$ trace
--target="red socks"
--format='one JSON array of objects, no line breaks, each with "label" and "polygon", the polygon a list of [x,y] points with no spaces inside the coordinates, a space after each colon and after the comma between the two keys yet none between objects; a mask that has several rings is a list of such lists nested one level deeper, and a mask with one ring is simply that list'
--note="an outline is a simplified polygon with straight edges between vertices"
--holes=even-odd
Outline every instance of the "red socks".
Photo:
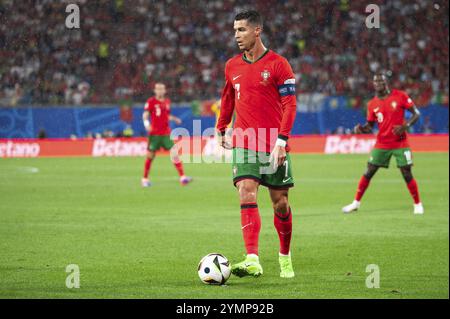
[{"label": "red socks", "polygon": [[292,215],[290,206],[287,214],[281,214],[274,211],[274,224],[278,234],[280,242],[280,253],[284,255],[288,255],[290,250],[290,245],[292,233]]},{"label": "red socks", "polygon": [[144,178],[148,178],[149,173],[152,161],[153,160],[151,160],[147,158],[145,162],[144,169]]},{"label": "red socks", "polygon": [[173,162],[174,165],[180,177],[183,176],[184,176],[184,172],[183,165],[181,161],[177,161],[179,162]]},{"label": "red socks", "polygon": [[408,184],[407,182],[407,186],[410,193],[413,198],[415,204],[416,204],[420,203],[420,199],[419,194],[417,182],[416,183],[415,179],[412,179]]},{"label": "red socks", "polygon": [[363,175],[360,180],[358,186],[357,193],[356,191],[355,199],[356,201],[360,201],[369,185],[370,181],[369,179],[368,179]]},{"label": "red socks", "polygon": [[258,255],[258,244],[259,234],[261,227],[261,221],[259,213],[257,203],[246,203],[241,205],[241,223],[244,241],[247,254],[253,254]]},{"label": "red socks", "polygon": [[[145,162],[144,169],[144,178],[148,178],[148,176],[150,171],[152,160],[151,160],[147,158]],[[176,162],[173,162],[174,165],[180,177],[184,175],[184,171],[182,162],[180,161]]]},{"label": "red socks", "polygon": [[[255,203],[248,203],[244,204],[241,204],[241,223],[245,246],[247,254],[253,254],[258,255],[258,242],[261,225],[261,221],[257,204]],[[280,242],[280,253],[284,255],[288,255],[290,250],[290,245],[292,234],[292,213],[290,207],[287,214],[280,214],[276,212],[274,214],[274,224],[278,234]]]}]

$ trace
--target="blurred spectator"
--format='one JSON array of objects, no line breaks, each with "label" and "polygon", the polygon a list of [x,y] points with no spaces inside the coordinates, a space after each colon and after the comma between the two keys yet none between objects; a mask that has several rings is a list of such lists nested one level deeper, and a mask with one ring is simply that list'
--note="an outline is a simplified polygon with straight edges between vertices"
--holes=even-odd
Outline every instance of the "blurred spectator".
[{"label": "blurred spectator", "polygon": [[[79,0],[81,28],[69,30],[64,27],[66,1],[39,1],[35,2],[4,0],[1,4],[0,46],[0,103],[9,105],[20,102],[20,96],[27,96],[35,103],[66,103],[71,104],[116,102],[118,98],[130,97],[136,101],[144,101],[152,91],[152,84],[156,81],[166,82],[173,102],[211,99],[219,96],[223,85],[223,68],[227,59],[239,52],[234,40],[232,25],[235,14],[243,9],[254,8],[261,12],[265,20],[265,43],[290,61],[299,83],[299,93],[318,92],[328,95],[345,94],[356,98],[372,96],[371,80],[373,72],[381,68],[391,70],[392,86],[407,90],[419,106],[425,105],[435,96],[444,96],[443,100],[448,102],[448,1],[408,0],[370,1],[381,6],[381,29],[367,29],[365,25],[365,1],[327,0],[308,1],[286,0],[248,1],[243,6],[239,0],[191,1],[103,0],[93,1]],[[87,83],[89,94],[78,88],[81,83]]]},{"label": "blurred spectator", "polygon": [[123,137],[133,137],[134,133],[134,132],[131,126],[129,125],[127,125],[123,131],[123,133],[122,131]]},{"label": "blurred spectator", "polygon": [[45,130],[46,129],[41,128],[38,132],[37,136],[39,139],[43,139],[47,138],[47,134]]},{"label": "blurred spectator", "polygon": [[434,132],[434,130],[433,126],[431,122],[430,116],[425,116],[423,122],[421,129],[422,133],[427,134],[429,134]]}]

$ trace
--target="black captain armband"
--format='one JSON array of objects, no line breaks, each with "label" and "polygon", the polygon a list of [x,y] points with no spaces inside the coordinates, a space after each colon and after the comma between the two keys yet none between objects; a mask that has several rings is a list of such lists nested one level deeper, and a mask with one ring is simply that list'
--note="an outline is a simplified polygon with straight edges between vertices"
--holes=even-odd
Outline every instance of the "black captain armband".
[{"label": "black captain armband", "polygon": [[278,90],[281,97],[292,95],[296,96],[295,79],[294,77],[293,79],[289,79],[285,81],[282,85],[278,86]]}]

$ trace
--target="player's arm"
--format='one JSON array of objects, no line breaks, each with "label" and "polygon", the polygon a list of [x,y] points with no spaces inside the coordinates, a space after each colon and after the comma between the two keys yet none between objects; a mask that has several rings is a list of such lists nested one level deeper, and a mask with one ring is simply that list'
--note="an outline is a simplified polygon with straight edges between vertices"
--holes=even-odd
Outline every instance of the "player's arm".
[{"label": "player's arm", "polygon": [[282,117],[279,134],[274,148],[271,154],[273,163],[275,169],[283,164],[286,158],[286,147],[288,139],[294,123],[297,111],[295,83],[295,77],[291,67],[285,59],[280,67],[280,73],[278,87],[282,109]]},{"label": "player's arm", "polygon": [[144,126],[147,131],[150,132],[151,132],[150,114],[146,109],[143,113],[142,117]]},{"label": "player's arm", "polygon": [[170,121],[174,121],[177,125],[180,125],[182,123],[181,119],[175,116],[171,115],[169,115],[169,119]]},{"label": "player's arm", "polygon": [[409,128],[417,122],[420,116],[420,113],[413,101],[408,95],[406,92],[400,91],[399,98],[399,104],[405,109],[412,114],[411,118],[408,121],[401,125],[395,125],[393,128],[393,133],[397,135],[401,135],[405,133]]},{"label": "player's arm", "polygon": [[402,125],[397,125],[393,127],[393,133],[397,135],[401,135],[405,132],[413,125],[417,122],[420,116],[420,112],[417,107],[414,105],[406,109],[408,111],[412,114],[411,118],[405,123]]},{"label": "player's arm", "polygon": [[363,125],[359,124],[357,124],[354,128],[354,133],[357,134],[367,134],[372,133],[373,129],[375,125],[375,121],[369,121]]},{"label": "player's arm", "polygon": [[225,133],[228,126],[232,120],[235,105],[234,102],[235,98],[235,94],[233,86],[227,75],[227,71],[225,69],[225,85],[222,92],[220,113],[219,118],[217,122],[216,128],[218,135],[219,142],[221,146],[227,149],[231,149],[231,145],[226,141]]},{"label": "player's arm", "polygon": [[374,127],[377,119],[376,115],[373,109],[374,106],[371,99],[368,104],[367,107],[367,121],[363,126],[359,123],[354,127],[353,132],[356,134],[367,134],[372,133]]}]

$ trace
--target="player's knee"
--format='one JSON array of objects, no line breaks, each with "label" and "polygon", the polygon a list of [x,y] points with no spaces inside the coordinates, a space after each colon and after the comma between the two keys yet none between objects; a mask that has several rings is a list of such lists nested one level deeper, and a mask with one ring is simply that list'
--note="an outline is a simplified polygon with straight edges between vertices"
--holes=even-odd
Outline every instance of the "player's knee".
[{"label": "player's knee", "polygon": [[406,183],[409,183],[413,178],[413,176],[411,170],[408,168],[402,168],[401,171],[403,177]]},{"label": "player's knee", "polygon": [[147,158],[151,160],[153,160],[155,157],[155,153],[153,152],[147,152]]},{"label": "player's knee", "polygon": [[243,203],[249,203],[256,202],[256,196],[257,190],[255,186],[250,184],[243,183],[239,185],[239,190],[240,202]]},{"label": "player's knee", "polygon": [[286,196],[282,196],[278,198],[273,202],[273,208],[276,213],[281,214],[283,215],[288,213],[289,209],[289,206],[288,199]]},{"label": "player's knee", "polygon": [[375,167],[369,167],[364,175],[366,178],[366,179],[370,180],[375,174],[377,172],[377,168]]}]

